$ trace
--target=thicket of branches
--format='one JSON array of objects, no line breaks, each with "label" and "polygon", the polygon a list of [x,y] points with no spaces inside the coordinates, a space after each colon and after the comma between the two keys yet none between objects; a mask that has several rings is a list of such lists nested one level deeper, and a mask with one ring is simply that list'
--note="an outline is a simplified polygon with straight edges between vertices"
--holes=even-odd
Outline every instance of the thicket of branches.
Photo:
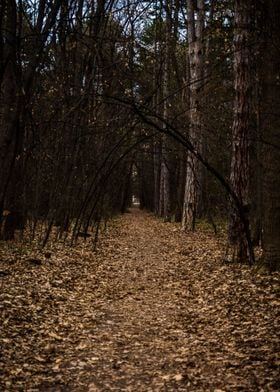
[{"label": "thicket of branches", "polygon": [[252,1],[176,0],[157,1],[79,0],[28,1],[2,0],[0,7],[0,80],[1,85],[0,108],[0,211],[2,240],[13,240],[16,231],[29,227],[29,235],[34,235],[43,226],[42,244],[46,243],[55,225],[59,237],[76,239],[78,235],[86,235],[94,227],[97,234],[101,221],[117,213],[126,211],[134,197],[140,200],[141,207],[150,209],[166,220],[181,221],[183,230],[194,229],[198,218],[208,219],[215,229],[216,217],[229,220],[229,260],[254,262],[253,246],[262,244],[264,251],[264,259],[271,269],[279,268],[280,230],[278,226],[280,209],[279,161],[279,118],[275,115],[279,108],[279,5],[277,1],[259,2]]}]

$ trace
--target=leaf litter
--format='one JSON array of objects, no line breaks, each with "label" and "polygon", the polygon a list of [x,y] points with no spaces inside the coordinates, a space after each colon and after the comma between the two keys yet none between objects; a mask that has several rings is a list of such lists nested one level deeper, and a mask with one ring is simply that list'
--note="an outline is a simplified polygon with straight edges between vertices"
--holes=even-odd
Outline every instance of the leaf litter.
[{"label": "leaf litter", "polygon": [[75,249],[53,244],[44,254],[31,248],[0,247],[0,285],[1,328],[0,391],[82,391],[214,391],[280,391],[279,370],[280,361],[279,354],[279,274],[264,274],[244,266],[222,264],[223,239],[204,231],[183,234],[175,224],[162,222],[146,212],[134,210],[111,222],[108,230],[102,234],[98,252],[93,252],[90,242],[81,242]]}]

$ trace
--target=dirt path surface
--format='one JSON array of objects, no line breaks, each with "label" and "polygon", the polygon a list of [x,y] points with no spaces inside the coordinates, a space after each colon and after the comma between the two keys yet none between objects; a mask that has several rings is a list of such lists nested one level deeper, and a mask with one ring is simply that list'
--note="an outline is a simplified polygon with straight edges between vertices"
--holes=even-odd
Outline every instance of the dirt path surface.
[{"label": "dirt path surface", "polygon": [[131,391],[135,392],[162,391],[268,391],[279,390],[279,275],[260,275],[245,267],[223,265],[221,261],[221,247],[218,240],[208,233],[183,234],[174,224],[166,224],[139,210],[134,210],[115,221],[107,234],[103,236],[101,248],[95,256],[87,247],[76,250],[59,250],[49,259],[37,264],[24,254],[20,257],[14,250],[9,256],[2,252],[1,293],[2,327],[1,337],[2,349],[0,391],[78,391]]}]

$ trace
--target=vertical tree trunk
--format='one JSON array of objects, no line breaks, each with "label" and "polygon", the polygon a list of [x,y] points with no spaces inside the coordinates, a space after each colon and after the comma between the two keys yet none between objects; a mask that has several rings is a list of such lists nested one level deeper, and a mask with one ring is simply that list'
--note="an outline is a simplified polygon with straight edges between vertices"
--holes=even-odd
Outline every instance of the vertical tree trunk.
[{"label": "vertical tree trunk", "polygon": [[[195,11],[195,5],[193,0],[187,0],[187,7],[188,31],[188,52],[190,68],[190,105],[189,116],[190,120],[189,131],[189,139],[198,151],[201,151],[202,137],[202,116],[200,106],[200,97],[203,81],[203,41],[204,19],[204,0],[197,0],[197,14]],[[194,229],[197,208],[199,183],[201,174],[201,166],[197,160],[192,154],[188,154],[186,168],[186,179],[184,200],[182,220],[182,230]]]},{"label": "vertical tree trunk", "polygon": [[[161,168],[161,135],[157,135],[154,139],[153,144],[153,173],[154,185],[153,189],[154,207],[154,213],[159,216],[160,214],[160,184],[161,172],[160,174]],[[158,75],[159,70],[158,68],[158,64],[155,60],[153,68],[153,88],[154,92],[153,99],[153,106],[156,113],[158,112],[159,98],[160,89],[158,85]],[[156,56],[159,56],[159,46],[160,32],[157,24],[156,27],[154,41],[154,52]],[[161,12],[160,10],[160,14],[156,14],[157,21],[160,18]],[[156,6],[158,11],[158,5],[156,1]]]},{"label": "vertical tree trunk", "polygon": [[236,0],[235,4],[234,35],[234,83],[235,91],[234,114],[232,137],[231,183],[233,190],[238,198],[239,202],[239,208],[233,200],[231,200],[230,211],[230,220],[228,233],[229,247],[230,251],[228,257],[230,261],[252,262],[251,245],[249,235],[249,125],[251,110],[251,105],[252,93],[250,75],[250,62],[251,58],[250,47],[250,31],[252,7],[252,0]]},{"label": "vertical tree trunk", "polygon": [[153,169],[154,173],[153,177],[154,179],[154,194],[153,192],[154,198],[154,213],[159,216],[160,206],[159,202],[160,188],[160,162],[161,150],[160,141],[156,139],[154,140],[153,149]]},{"label": "vertical tree trunk", "polygon": [[[165,5],[165,44],[164,48],[163,71],[163,119],[168,121],[169,104],[170,76],[170,62],[171,46],[172,24],[172,0],[166,0]],[[162,154],[161,167],[160,176],[161,174],[160,183],[160,214],[164,219],[166,221],[170,221],[171,217],[170,185],[170,171],[168,163],[169,158],[168,147],[168,138],[164,135],[162,139]],[[164,130],[166,127],[166,122],[163,125]]]},{"label": "vertical tree trunk", "polygon": [[264,142],[263,155],[264,160],[263,165],[263,189],[264,195],[263,199],[264,205],[263,248],[263,255],[264,261],[270,270],[273,271],[280,269],[280,119],[279,115],[280,111],[280,84],[279,80],[280,60],[280,2],[277,0],[268,0],[264,6],[264,11],[262,21],[263,29],[263,49],[262,53],[263,63],[262,75],[263,85],[261,123],[263,138]]},{"label": "vertical tree trunk", "polygon": [[[262,149],[261,141],[262,137],[262,131],[260,121],[261,101],[259,58],[260,49],[257,43],[254,47],[254,68],[251,73],[254,80],[254,83],[252,87],[252,111],[253,119],[251,119],[252,127],[250,138],[252,140],[250,148],[250,193],[251,197],[250,210],[250,222],[252,237],[252,243],[254,246],[258,246],[262,244],[263,205],[263,180]],[[260,43],[259,36],[255,35],[254,42]]]},{"label": "vertical tree trunk", "polygon": [[22,224],[21,216],[22,202],[22,189],[23,185],[21,171],[23,158],[22,154],[23,138],[23,128],[20,123],[21,119],[22,102],[21,98],[19,74],[20,74],[17,62],[17,13],[15,1],[8,1],[3,12],[5,16],[4,31],[5,38],[3,50],[5,65],[3,73],[1,88],[4,98],[4,106],[1,114],[0,147],[0,220],[2,217],[3,208],[10,211],[6,216],[2,232],[2,237],[6,240],[13,239],[15,229]]}]

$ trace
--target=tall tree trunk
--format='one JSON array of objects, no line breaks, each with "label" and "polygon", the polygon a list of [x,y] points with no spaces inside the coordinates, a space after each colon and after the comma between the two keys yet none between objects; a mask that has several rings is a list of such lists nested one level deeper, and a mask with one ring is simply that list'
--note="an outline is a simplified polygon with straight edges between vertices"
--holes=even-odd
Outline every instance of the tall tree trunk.
[{"label": "tall tree trunk", "polygon": [[[250,148],[250,200],[250,222],[252,237],[252,242],[254,246],[258,246],[262,244],[263,205],[263,181],[262,150],[261,142],[262,136],[262,131],[260,122],[261,100],[260,72],[259,65],[260,65],[259,58],[259,43],[254,46],[254,69],[250,72],[254,80],[252,95],[252,108],[251,113],[254,119],[251,119],[252,127],[250,138],[252,140]],[[259,42],[259,35],[255,34],[254,42]]]},{"label": "tall tree trunk", "polygon": [[232,199],[230,207],[230,219],[228,231],[229,249],[228,259],[231,261],[253,262],[252,247],[250,242],[249,225],[249,128],[251,108],[252,93],[250,75],[250,62],[251,58],[250,47],[250,33],[252,6],[252,0],[236,0],[235,4],[234,35],[234,83],[235,91],[234,114],[232,137],[231,183],[233,190],[238,198],[239,202],[239,207]]},{"label": "tall tree trunk", "polygon": [[[203,81],[203,42],[204,20],[204,0],[197,0],[197,14],[195,11],[195,5],[193,0],[188,0],[187,5],[188,33],[188,50],[190,74],[190,102],[189,119],[190,123],[189,128],[189,139],[198,151],[201,151],[202,137],[202,117],[200,105],[200,97]],[[187,157],[186,172],[186,179],[184,201],[182,220],[182,230],[194,229],[198,200],[199,184],[201,173],[201,167],[198,161],[192,154],[188,153]]]},{"label": "tall tree trunk", "polygon": [[280,86],[279,81],[280,59],[280,4],[279,0],[268,0],[264,6],[264,11],[262,21],[263,29],[263,49],[262,53],[263,63],[262,75],[263,85],[261,122],[262,132],[264,141],[263,158],[264,156],[263,168],[264,215],[263,238],[263,257],[266,264],[271,271],[280,270],[280,119],[279,115],[280,111]]},{"label": "tall tree trunk", "polygon": [[[163,128],[166,129],[166,123],[168,120],[169,107],[170,79],[170,62],[171,46],[172,24],[172,0],[166,0],[164,5],[165,13],[165,41],[163,63],[163,78],[162,82],[163,92],[163,118],[166,122],[163,123]],[[161,174],[160,183],[160,214],[166,222],[171,220],[171,211],[170,188],[170,170],[168,162],[169,161],[168,144],[168,140],[165,134],[162,138],[162,144],[161,167],[160,176]]]},{"label": "tall tree trunk", "polygon": [[[157,135],[153,141],[153,183],[154,213],[159,216],[160,214],[160,190],[161,168],[161,150],[162,145],[161,140],[161,135]],[[160,98],[160,89],[158,81],[158,76],[159,70],[158,63],[154,60],[153,73],[153,103],[153,108],[158,115],[158,109]],[[159,41],[161,33],[159,27],[161,27],[158,23],[156,26],[154,41],[154,52],[156,56],[160,56],[160,48]],[[156,16],[157,20],[160,20],[161,16],[161,9],[159,12],[158,2],[156,2],[157,13]]]},{"label": "tall tree trunk", "polygon": [[[164,65],[163,76],[163,97],[164,101],[163,106],[163,116],[164,120],[168,121],[169,104],[170,72],[170,61],[171,47],[172,25],[172,0],[166,0],[165,7],[166,20],[165,35]],[[169,160],[168,145],[168,141],[166,136],[163,137],[162,154],[161,171],[163,188],[162,189],[163,205],[163,209],[162,214],[165,221],[170,221],[171,217],[170,184],[170,170],[168,162]],[[163,124],[163,127],[166,128],[166,124]]]},{"label": "tall tree trunk", "polygon": [[15,229],[22,224],[22,220],[20,216],[21,211],[23,182],[22,182],[20,173],[21,171],[23,158],[22,154],[23,138],[23,128],[20,123],[21,119],[22,101],[20,85],[20,73],[17,61],[18,52],[17,41],[17,13],[15,1],[10,1],[6,3],[5,16],[4,33],[5,37],[3,50],[4,54],[5,67],[3,70],[3,75],[1,87],[5,103],[2,112],[0,139],[0,218],[4,208],[9,211],[6,215],[2,233],[2,237],[6,240],[13,239]]},{"label": "tall tree trunk", "polygon": [[154,213],[159,216],[160,207],[159,203],[160,193],[160,170],[161,144],[157,137],[155,139],[153,145],[153,168],[154,188],[154,194],[153,192],[154,198]]}]

